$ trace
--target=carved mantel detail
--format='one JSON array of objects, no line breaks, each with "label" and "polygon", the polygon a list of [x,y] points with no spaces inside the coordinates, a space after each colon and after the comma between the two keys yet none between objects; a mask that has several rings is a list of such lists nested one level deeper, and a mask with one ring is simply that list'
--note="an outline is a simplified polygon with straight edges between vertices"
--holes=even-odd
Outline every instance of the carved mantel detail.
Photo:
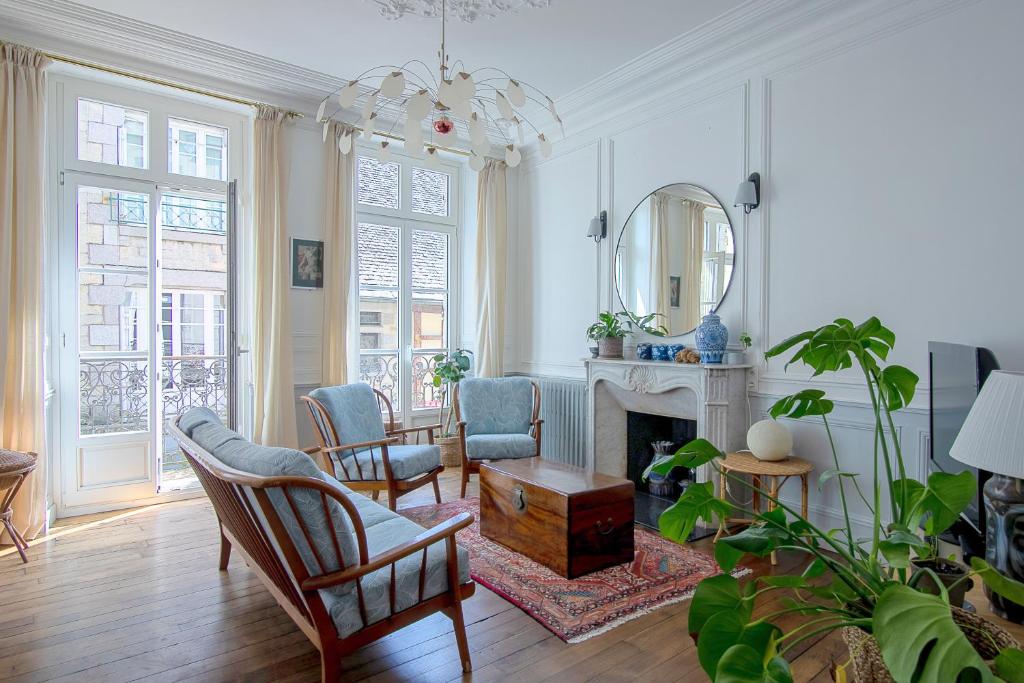
[{"label": "carved mantel detail", "polygon": [[633,391],[637,393],[647,393],[654,386],[656,378],[653,370],[647,366],[639,365],[634,365],[627,370],[626,377],[626,385]]},{"label": "carved mantel detail", "polygon": [[[745,447],[745,434],[749,424],[746,405],[747,375],[750,366],[718,365],[691,365],[652,361],[588,359],[586,363],[588,382],[588,462],[591,469],[618,476],[625,475],[626,451],[626,415],[628,411],[656,414],[696,421],[698,436],[707,439],[724,450],[736,450]],[[706,479],[711,473],[706,468],[697,474],[699,479]]]}]

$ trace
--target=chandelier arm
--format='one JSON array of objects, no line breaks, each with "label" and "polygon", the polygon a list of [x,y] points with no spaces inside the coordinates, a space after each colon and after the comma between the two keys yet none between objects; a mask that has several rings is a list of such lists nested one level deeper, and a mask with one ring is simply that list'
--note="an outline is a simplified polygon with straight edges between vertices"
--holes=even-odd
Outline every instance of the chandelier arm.
[{"label": "chandelier arm", "polygon": [[493,126],[499,133],[507,145],[508,144],[513,144],[512,142],[502,129],[492,117],[487,113],[486,108],[484,108],[482,112],[486,120],[490,122]]}]

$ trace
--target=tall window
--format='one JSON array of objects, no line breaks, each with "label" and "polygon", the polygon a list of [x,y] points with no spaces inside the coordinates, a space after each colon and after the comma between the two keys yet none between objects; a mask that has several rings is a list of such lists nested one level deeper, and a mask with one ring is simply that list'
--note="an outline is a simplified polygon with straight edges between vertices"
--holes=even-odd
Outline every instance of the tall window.
[{"label": "tall window", "polygon": [[450,285],[458,222],[456,193],[460,172],[456,164],[443,164],[438,168],[425,168],[421,160],[399,155],[384,163],[367,153],[360,153],[356,162],[357,233],[360,295],[360,380],[384,392],[399,413],[433,409],[439,405],[439,395],[433,384],[433,356],[450,348],[452,297]]},{"label": "tall window", "polygon": [[723,212],[710,209],[705,211],[703,257],[704,263],[702,270],[700,312],[702,316],[712,311],[725,294],[725,290],[731,278],[734,261],[734,245],[732,241],[732,232],[728,219]]}]

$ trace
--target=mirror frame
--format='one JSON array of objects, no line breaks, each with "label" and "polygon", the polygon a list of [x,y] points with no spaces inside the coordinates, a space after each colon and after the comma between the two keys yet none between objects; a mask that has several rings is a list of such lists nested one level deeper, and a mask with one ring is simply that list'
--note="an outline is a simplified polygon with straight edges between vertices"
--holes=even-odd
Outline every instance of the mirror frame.
[{"label": "mirror frame", "polygon": [[[711,311],[717,312],[725,301],[732,287],[739,259],[739,253],[733,219],[718,196],[703,186],[695,183],[685,182],[677,182],[663,185],[649,192],[636,204],[627,217],[619,231],[614,250],[611,256],[612,278],[620,307],[629,314],[635,321],[635,317],[623,300],[615,266],[617,257],[625,231],[637,209],[646,202],[649,197],[657,192],[673,186],[686,185],[697,188],[714,199],[722,209],[729,221],[730,229],[733,235],[734,252],[733,259],[733,275],[729,280],[717,305]],[[674,335],[668,334],[660,339],[674,339],[693,334],[697,329],[696,327],[685,332]]]}]

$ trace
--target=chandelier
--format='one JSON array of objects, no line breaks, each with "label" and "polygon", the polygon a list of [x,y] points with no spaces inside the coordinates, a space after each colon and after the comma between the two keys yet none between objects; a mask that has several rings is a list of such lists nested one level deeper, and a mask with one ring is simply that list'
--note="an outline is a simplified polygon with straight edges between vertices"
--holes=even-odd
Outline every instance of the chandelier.
[{"label": "chandelier", "polygon": [[[484,67],[469,71],[461,60],[450,63],[445,41],[446,2],[441,0],[441,40],[437,68],[432,68],[422,60],[411,60],[400,66],[382,65],[368,69],[324,98],[317,111],[317,121],[323,123],[323,140],[327,140],[331,120],[343,111],[357,113],[360,119],[359,128],[364,139],[369,142],[376,137],[382,159],[389,157],[391,141],[402,140],[405,151],[416,156],[426,155],[427,163],[437,163],[439,149],[462,136],[470,142],[469,165],[475,171],[481,170],[491,149],[488,130],[497,131],[504,144],[504,159],[510,168],[521,162],[521,147],[535,138],[544,159],[551,155],[550,132],[557,128],[564,136],[564,128],[552,99],[538,89],[496,67]],[[535,106],[549,118],[547,131],[540,129],[524,115],[523,109]],[[339,150],[346,155],[352,151],[354,132],[343,132],[337,139]],[[385,125],[385,111],[393,122]]]}]

